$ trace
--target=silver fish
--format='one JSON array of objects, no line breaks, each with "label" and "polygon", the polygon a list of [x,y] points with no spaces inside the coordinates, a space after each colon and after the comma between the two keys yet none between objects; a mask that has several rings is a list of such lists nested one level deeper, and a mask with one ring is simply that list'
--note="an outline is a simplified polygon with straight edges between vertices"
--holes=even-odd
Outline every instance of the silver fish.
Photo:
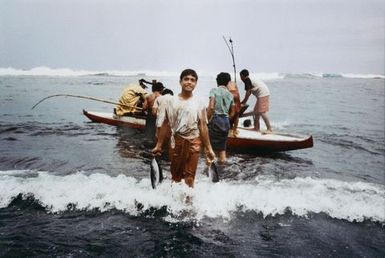
[{"label": "silver fish", "polygon": [[160,167],[159,162],[156,157],[154,157],[151,162],[151,166],[150,175],[152,188],[155,189],[163,180],[162,168]]},{"label": "silver fish", "polygon": [[218,169],[216,163],[217,162],[213,162],[209,165],[208,170],[208,176],[214,184],[215,183],[219,181]]}]

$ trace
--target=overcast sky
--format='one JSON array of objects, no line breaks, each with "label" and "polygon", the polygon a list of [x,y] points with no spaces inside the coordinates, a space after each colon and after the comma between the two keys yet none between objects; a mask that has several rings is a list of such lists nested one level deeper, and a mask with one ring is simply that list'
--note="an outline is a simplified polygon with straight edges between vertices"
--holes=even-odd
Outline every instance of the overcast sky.
[{"label": "overcast sky", "polygon": [[381,0],[184,0],[6,0],[0,0],[0,67],[10,67],[25,69],[41,66],[91,70],[152,70],[177,72],[184,68],[189,67],[208,72],[232,71],[231,57],[221,36],[231,36],[234,42],[237,69],[246,68],[253,72],[318,72],[371,73],[384,74],[384,65],[385,1]]}]

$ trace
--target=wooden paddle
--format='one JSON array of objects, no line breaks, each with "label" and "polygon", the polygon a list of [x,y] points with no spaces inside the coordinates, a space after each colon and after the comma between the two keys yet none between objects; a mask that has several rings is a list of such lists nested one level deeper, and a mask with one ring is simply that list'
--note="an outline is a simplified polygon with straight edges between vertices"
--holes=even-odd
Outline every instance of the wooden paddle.
[{"label": "wooden paddle", "polygon": [[130,105],[122,104],[120,103],[107,100],[93,97],[79,95],[65,94],[54,94],[56,95],[51,95],[44,98],[37,102],[31,109],[31,110],[35,108],[38,105],[45,100],[50,98],[62,96],[65,97],[72,97],[85,99],[97,101],[106,103],[111,104],[123,106],[123,107],[134,108],[138,110],[143,110],[143,108],[138,107]]}]

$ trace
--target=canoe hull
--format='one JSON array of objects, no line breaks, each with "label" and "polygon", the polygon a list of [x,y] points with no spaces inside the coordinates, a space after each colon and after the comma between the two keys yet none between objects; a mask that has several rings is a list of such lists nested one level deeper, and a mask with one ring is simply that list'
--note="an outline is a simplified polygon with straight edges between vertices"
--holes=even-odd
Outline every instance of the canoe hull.
[{"label": "canoe hull", "polygon": [[297,139],[289,140],[274,140],[254,139],[229,137],[227,145],[229,150],[236,152],[247,153],[253,153],[257,152],[261,153],[266,152],[277,152],[295,150],[309,148],[313,147],[313,139],[311,135],[306,137],[298,137]]},{"label": "canoe hull", "polygon": [[[229,136],[227,145],[229,150],[231,151],[243,153],[252,153],[275,152],[295,150],[313,147],[313,140],[312,136],[298,136],[286,134],[262,134],[246,128],[239,128],[239,135],[236,137]],[[91,120],[91,121],[116,126],[125,127],[144,130],[145,126],[145,119],[136,117],[114,117],[114,115],[109,113],[93,112],[83,110],[83,114]]]},{"label": "canoe hull", "polygon": [[91,121],[116,126],[126,127],[130,128],[139,129],[144,129],[145,127],[145,121],[143,118],[127,117],[129,116],[125,117],[116,118],[113,114],[98,112],[91,112],[84,110],[83,109],[83,114],[91,120]]}]

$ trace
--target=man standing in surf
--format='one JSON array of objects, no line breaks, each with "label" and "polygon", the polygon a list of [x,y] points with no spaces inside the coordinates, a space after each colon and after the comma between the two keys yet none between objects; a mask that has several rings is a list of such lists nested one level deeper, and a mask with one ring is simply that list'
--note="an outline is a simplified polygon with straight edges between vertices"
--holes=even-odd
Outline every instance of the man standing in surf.
[{"label": "man standing in surf", "polygon": [[202,143],[205,149],[206,158],[209,163],[214,161],[215,157],[209,138],[207,124],[207,115],[205,107],[203,103],[192,95],[197,83],[198,75],[193,69],[187,69],[181,72],[180,78],[181,92],[175,96],[165,96],[158,110],[159,114],[157,118],[157,127],[160,127],[156,145],[151,152],[155,155],[161,155],[163,143],[167,136],[171,128],[170,153],[169,155],[171,162],[170,168],[173,182],[179,182],[183,179],[186,184],[192,188],[194,185],[195,176]]},{"label": "man standing in surf", "polygon": [[228,90],[227,86],[231,81],[231,77],[229,73],[222,72],[217,75],[216,81],[217,83],[217,87],[210,90],[209,97],[210,98],[208,108],[208,120],[210,121],[208,125],[210,141],[212,145],[213,149],[219,153],[219,160],[223,165],[226,160],[226,150],[228,135],[230,128],[230,120],[234,115],[234,111],[235,107],[234,102],[234,97],[232,93]]},{"label": "man standing in surf", "polygon": [[152,94],[147,95],[146,99],[147,107],[147,113],[145,127],[145,134],[147,138],[151,139],[153,143],[155,142],[156,134],[156,110],[157,106],[156,103],[157,99],[163,95],[168,94],[174,95],[172,91],[164,87],[163,83],[159,82],[155,82],[150,84],[152,84]]},{"label": "man standing in surf", "polygon": [[259,118],[262,117],[265,123],[267,129],[267,133],[272,133],[272,129],[267,113],[269,110],[269,100],[270,92],[267,86],[264,82],[255,80],[251,80],[249,77],[249,70],[243,69],[240,73],[240,79],[244,82],[245,86],[245,96],[241,103],[242,105],[246,104],[251,94],[253,94],[257,99],[253,112],[254,114],[254,129],[259,132],[260,128]]}]

